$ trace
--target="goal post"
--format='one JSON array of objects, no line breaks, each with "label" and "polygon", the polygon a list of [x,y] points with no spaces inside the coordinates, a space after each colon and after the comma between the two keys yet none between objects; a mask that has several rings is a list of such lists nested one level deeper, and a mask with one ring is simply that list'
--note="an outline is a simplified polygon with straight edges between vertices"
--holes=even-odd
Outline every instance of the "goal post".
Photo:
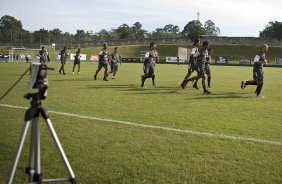
[{"label": "goal post", "polygon": [[41,49],[37,49],[21,48],[13,48],[9,50],[9,62],[15,62],[13,61],[19,62],[26,61],[26,59],[27,57],[29,61],[39,61],[38,54],[40,50]]},{"label": "goal post", "polygon": [[180,57],[178,58],[184,61],[184,62],[188,62],[190,55],[190,49],[183,47],[178,47],[177,56],[178,57]]}]

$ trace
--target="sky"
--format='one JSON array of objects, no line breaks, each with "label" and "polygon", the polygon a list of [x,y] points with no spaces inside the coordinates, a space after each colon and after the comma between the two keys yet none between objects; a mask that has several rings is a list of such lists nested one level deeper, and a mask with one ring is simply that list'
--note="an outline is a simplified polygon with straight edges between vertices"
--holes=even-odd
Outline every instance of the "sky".
[{"label": "sky", "polygon": [[104,29],[110,30],[124,24],[131,26],[136,22],[142,23],[142,28],[149,31],[153,31],[158,28],[162,28],[168,24],[178,25],[181,31],[188,22],[197,19],[197,13],[199,13],[199,19],[203,24],[208,20],[212,20],[221,31],[220,36],[259,36],[259,32],[264,30],[270,21],[282,21],[282,0],[187,0],[0,0],[0,17],[7,15],[12,16],[21,21],[24,29],[30,31],[38,30],[42,28],[49,30],[58,28],[64,32],[75,34],[76,30],[93,31],[94,33]]}]

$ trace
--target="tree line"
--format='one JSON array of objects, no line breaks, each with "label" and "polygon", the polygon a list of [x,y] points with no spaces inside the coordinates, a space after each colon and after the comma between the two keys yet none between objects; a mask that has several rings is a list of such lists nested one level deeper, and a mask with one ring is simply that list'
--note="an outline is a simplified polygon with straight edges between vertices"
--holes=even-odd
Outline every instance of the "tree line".
[{"label": "tree line", "polygon": [[74,42],[89,42],[96,41],[136,39],[162,38],[183,37],[193,39],[202,35],[213,36],[219,36],[221,30],[215,25],[213,21],[209,20],[202,24],[200,21],[196,20],[189,21],[182,31],[179,26],[171,24],[166,25],[162,28],[157,28],[154,31],[150,32],[144,29],[143,28],[141,22],[136,22],[132,25],[124,24],[110,30],[103,29],[95,33],[91,31],[77,30],[75,34],[71,34],[67,32],[64,32],[56,27],[52,30],[47,30],[43,28],[32,32],[23,29],[22,22],[14,17],[12,16],[6,15],[0,18],[0,42],[10,43],[8,42],[17,43],[21,42],[26,43],[30,42],[43,43],[54,43],[58,42],[62,43],[71,40]]},{"label": "tree line", "polygon": [[[153,31],[150,32],[144,29],[139,21],[130,26],[127,24],[123,24],[115,28],[109,30],[103,29],[95,33],[91,31],[77,30],[75,34],[72,34],[68,32],[64,32],[56,27],[52,30],[47,30],[43,28],[32,32],[23,29],[21,21],[12,16],[6,15],[1,17],[0,22],[0,42],[5,43],[16,43],[17,45],[31,43],[60,43],[62,44],[72,42],[74,43],[87,42],[114,40],[142,39],[167,38],[187,38],[192,40],[201,36],[220,36],[220,30],[212,20],[208,20],[203,24],[198,20],[194,20],[190,21],[184,26],[183,30],[180,30],[179,26],[171,24],[166,25],[162,28],[157,28]],[[278,40],[282,40],[282,22],[275,21],[271,21],[264,30],[260,32],[260,37],[265,38],[269,38]]]}]

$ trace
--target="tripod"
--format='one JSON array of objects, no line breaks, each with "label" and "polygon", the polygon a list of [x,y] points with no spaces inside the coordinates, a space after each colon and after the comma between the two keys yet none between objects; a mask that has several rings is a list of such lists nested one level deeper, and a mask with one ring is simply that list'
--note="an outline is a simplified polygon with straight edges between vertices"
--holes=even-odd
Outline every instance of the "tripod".
[{"label": "tripod", "polygon": [[[29,176],[28,182],[34,184],[38,184],[50,182],[57,182],[68,181],[72,184],[78,184],[78,182],[68,160],[63,149],[50,119],[49,120],[47,109],[41,107],[41,99],[45,98],[40,91],[37,93],[29,93],[24,96],[27,100],[28,99],[32,98],[31,106],[25,113],[25,120],[19,142],[10,172],[8,177],[7,184],[12,184],[16,169],[20,156],[30,123],[31,123],[31,135],[29,159],[29,165],[26,169],[26,172]],[[43,179],[41,174],[40,145],[40,129],[39,118],[40,114],[45,121],[49,130],[58,150],[61,157],[70,176],[69,178],[47,179]]]}]

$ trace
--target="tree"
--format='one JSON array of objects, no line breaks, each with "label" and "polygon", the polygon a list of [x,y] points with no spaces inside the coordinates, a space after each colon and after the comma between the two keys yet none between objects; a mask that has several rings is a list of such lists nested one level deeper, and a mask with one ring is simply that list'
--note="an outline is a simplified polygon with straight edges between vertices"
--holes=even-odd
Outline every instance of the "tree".
[{"label": "tree", "polygon": [[278,40],[282,40],[282,22],[275,21],[275,22],[272,21],[270,22],[269,23],[264,30],[260,32],[260,37],[265,38],[269,38]]},{"label": "tree", "polygon": [[119,26],[115,31],[121,40],[122,39],[128,39],[133,38],[133,32],[131,28],[126,24],[122,24],[124,25]]},{"label": "tree", "polygon": [[141,39],[145,38],[145,36],[147,32],[148,31],[143,30],[142,28],[142,24],[139,22],[135,22],[132,27],[132,31],[135,38],[137,39]]},{"label": "tree", "polygon": [[179,26],[175,26],[171,24],[167,24],[169,25],[166,25],[163,29],[164,32],[168,33],[177,34],[179,31]]},{"label": "tree", "polygon": [[9,41],[13,42],[18,41],[21,39],[23,32],[26,33],[26,32],[22,27],[22,23],[14,17],[12,16],[6,15],[2,17],[1,16],[0,22],[0,26],[1,40],[4,41]]},{"label": "tree", "polygon": [[215,26],[214,22],[213,22],[210,20],[209,20],[205,22],[204,27],[205,31],[205,35],[212,36],[219,36],[220,32],[220,29],[219,28]]},{"label": "tree", "polygon": [[202,25],[200,21],[196,20],[194,20],[189,22],[188,22],[181,33],[181,35],[188,38],[192,40],[198,38],[202,35],[205,34],[205,30]]}]

